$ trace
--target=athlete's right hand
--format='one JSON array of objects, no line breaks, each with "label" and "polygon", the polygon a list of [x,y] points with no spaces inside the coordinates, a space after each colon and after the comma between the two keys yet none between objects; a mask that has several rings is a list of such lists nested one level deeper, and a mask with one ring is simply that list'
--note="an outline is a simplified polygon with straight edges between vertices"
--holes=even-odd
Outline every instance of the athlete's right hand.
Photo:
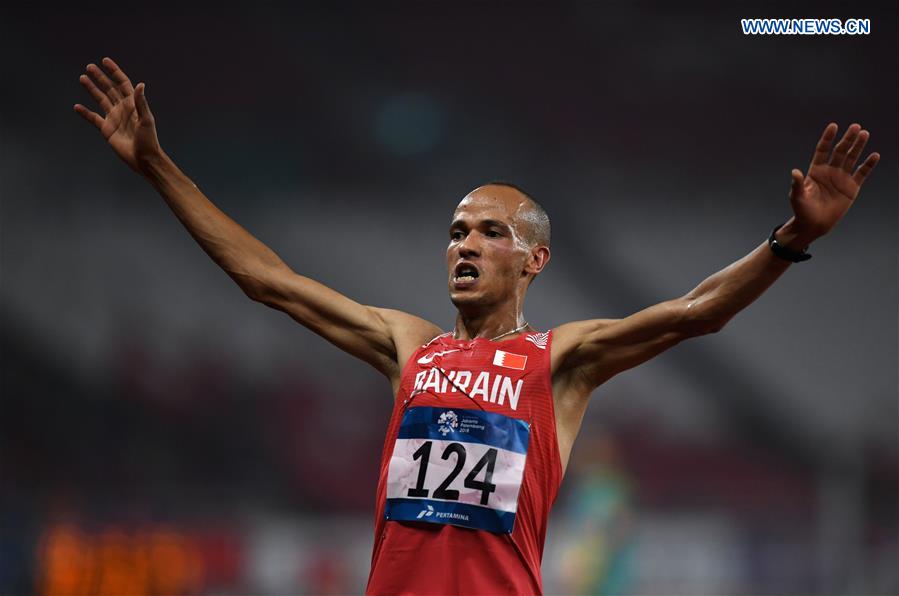
[{"label": "athlete's right hand", "polygon": [[79,81],[97,102],[106,116],[101,116],[80,104],[74,104],[74,110],[97,128],[118,156],[130,167],[138,173],[143,173],[146,166],[155,158],[163,155],[158,140],[154,119],[145,96],[145,83],[139,83],[135,88],[129,79],[113,60],[107,57],[101,61],[109,74],[93,63],[87,65],[86,72],[79,77]]}]

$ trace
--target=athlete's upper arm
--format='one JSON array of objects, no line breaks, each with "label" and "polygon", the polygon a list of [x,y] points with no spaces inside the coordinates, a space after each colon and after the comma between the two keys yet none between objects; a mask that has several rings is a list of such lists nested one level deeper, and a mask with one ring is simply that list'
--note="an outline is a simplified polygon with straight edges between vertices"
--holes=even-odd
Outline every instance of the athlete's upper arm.
[{"label": "athlete's upper arm", "polygon": [[264,289],[256,299],[271,307],[285,312],[295,320],[343,350],[367,362],[393,380],[399,373],[402,366],[417,346],[440,333],[440,329],[435,325],[418,317],[394,310],[363,305],[316,281],[297,274],[285,266],[271,270],[265,277]]},{"label": "athlete's upper arm", "polygon": [[552,363],[554,375],[565,375],[572,373],[593,389],[620,372],[640,364],[685,339],[702,333],[704,328],[691,314],[688,300],[679,298],[654,305],[622,319],[599,319],[574,322],[559,326],[554,332]]}]

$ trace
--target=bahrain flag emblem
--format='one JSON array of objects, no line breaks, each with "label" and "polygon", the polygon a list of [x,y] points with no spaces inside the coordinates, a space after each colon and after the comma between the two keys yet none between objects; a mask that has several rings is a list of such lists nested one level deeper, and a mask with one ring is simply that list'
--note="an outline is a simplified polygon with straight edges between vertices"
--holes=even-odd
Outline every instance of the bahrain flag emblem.
[{"label": "bahrain flag emblem", "polygon": [[501,350],[496,350],[493,361],[493,365],[519,370],[524,370],[528,356],[506,352]]}]

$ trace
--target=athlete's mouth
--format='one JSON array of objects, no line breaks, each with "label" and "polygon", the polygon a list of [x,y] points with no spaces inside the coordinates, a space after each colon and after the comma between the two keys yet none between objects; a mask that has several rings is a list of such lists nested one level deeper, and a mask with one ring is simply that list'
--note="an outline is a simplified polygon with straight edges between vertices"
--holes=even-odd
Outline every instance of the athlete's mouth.
[{"label": "athlete's mouth", "polygon": [[472,282],[479,277],[479,270],[473,264],[464,262],[458,264],[455,268],[453,278],[453,282],[462,283]]}]

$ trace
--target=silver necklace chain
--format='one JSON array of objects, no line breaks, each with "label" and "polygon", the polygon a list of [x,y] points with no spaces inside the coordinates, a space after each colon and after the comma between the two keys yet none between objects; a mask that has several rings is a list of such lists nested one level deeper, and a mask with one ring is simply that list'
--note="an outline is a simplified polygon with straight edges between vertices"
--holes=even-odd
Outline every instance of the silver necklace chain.
[{"label": "silver necklace chain", "polygon": [[529,325],[526,321],[524,324],[514,329],[499,335],[488,341],[495,341],[500,338],[520,331],[524,329]]},{"label": "silver necklace chain", "polygon": [[[520,331],[528,327],[528,323],[526,321],[524,324],[514,329],[501,334],[487,341],[495,341],[498,339],[506,336]],[[455,334],[454,332],[454,340],[455,338]]]}]

